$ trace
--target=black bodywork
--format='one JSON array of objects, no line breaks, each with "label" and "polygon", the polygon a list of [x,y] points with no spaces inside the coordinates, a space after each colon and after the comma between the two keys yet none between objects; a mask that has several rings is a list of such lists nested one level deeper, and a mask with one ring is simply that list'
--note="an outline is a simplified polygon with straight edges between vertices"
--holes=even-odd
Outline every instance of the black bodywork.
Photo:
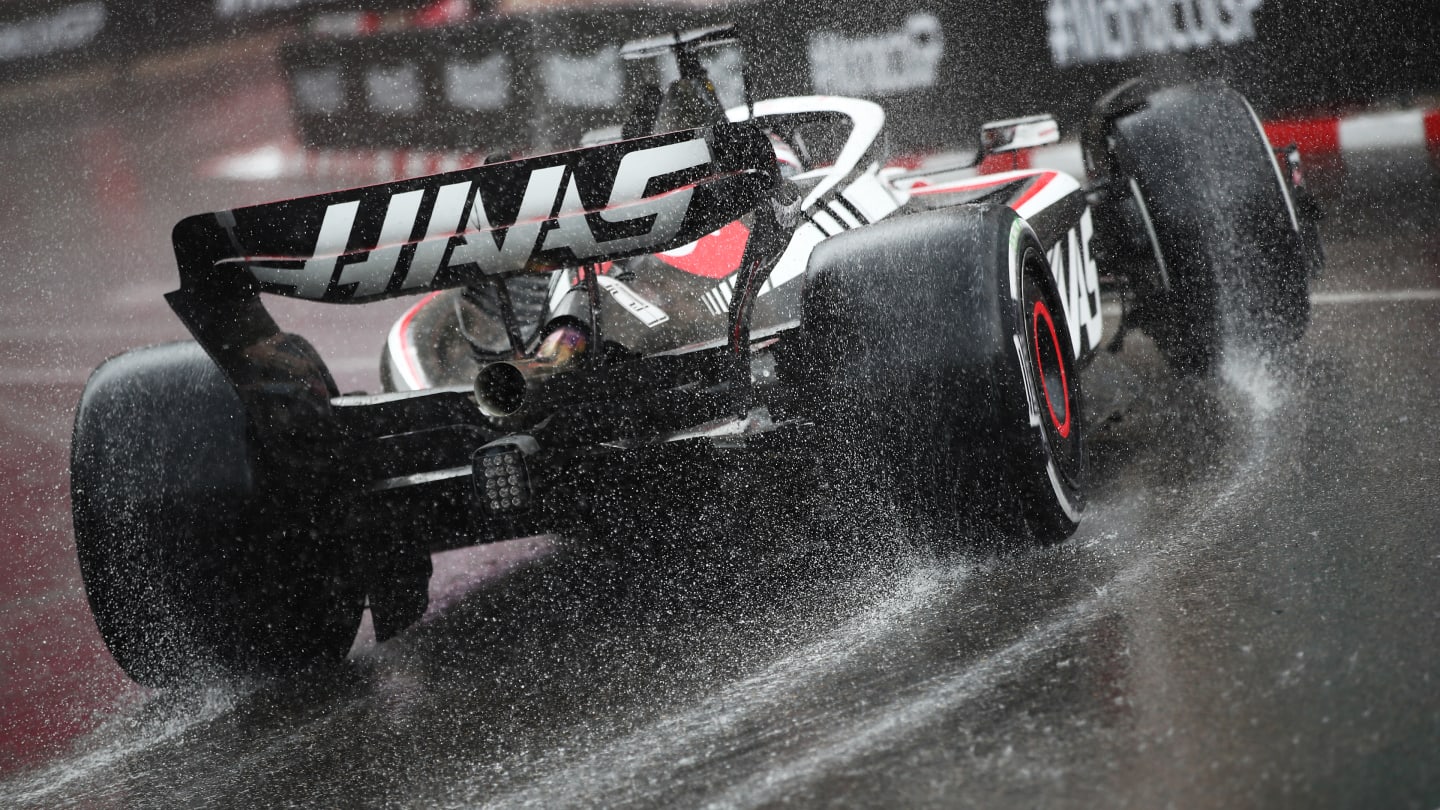
[{"label": "black bodywork", "polygon": [[[317,503],[327,503],[381,533],[390,526],[427,537],[427,550],[581,526],[598,482],[624,479],[628,486],[646,486],[642,469],[664,467],[667,481],[700,481],[674,472],[673,461],[703,460],[716,445],[707,438],[677,438],[676,433],[712,424],[746,425],[752,411],[769,405],[765,431],[747,430],[735,439],[753,444],[780,440],[767,430],[788,411],[783,400],[764,393],[775,388],[774,358],[788,330],[752,337],[747,319],[763,269],[789,233],[777,219],[788,202],[766,136],[745,124],[725,124],[315,197],[186,218],[173,231],[182,285],[166,299],[236,388],[245,405],[263,488],[302,482]],[[547,235],[578,224],[588,230],[608,260],[680,246],[747,213],[754,219],[739,290],[728,314],[728,339],[671,353],[637,357],[595,350],[561,374],[537,377],[524,413],[498,418],[480,413],[469,387],[392,395],[329,397],[315,381],[327,376],[317,359],[302,363],[271,349],[284,335],[263,306],[261,292],[348,304],[480,282],[503,286],[505,277],[563,266],[594,267],[569,248],[551,249]],[[647,238],[657,216],[612,222],[604,214],[626,156],[692,140],[710,145],[710,162],[649,180],[642,201],[680,192],[692,194],[681,224],[662,240]],[[524,508],[488,509],[475,471],[498,449],[520,452],[530,479]],[[535,229],[516,227],[529,177],[562,166],[561,189],[574,180],[586,210],[566,212],[558,198]],[[466,206],[485,205],[492,233],[430,225],[426,217],[445,187],[470,184]],[[452,261],[468,239],[496,240],[498,257],[519,236],[535,241],[504,270]],[[333,208],[358,202],[340,262],[316,249]],[[396,198],[410,193],[420,200],[401,245],[385,244]],[[368,261],[389,250],[385,283],[347,282],[347,269]],[[430,255],[440,270],[417,284],[423,250],[443,241]],[[605,345],[598,317],[590,325],[595,345]],[[501,439],[521,431],[527,440]]]}]

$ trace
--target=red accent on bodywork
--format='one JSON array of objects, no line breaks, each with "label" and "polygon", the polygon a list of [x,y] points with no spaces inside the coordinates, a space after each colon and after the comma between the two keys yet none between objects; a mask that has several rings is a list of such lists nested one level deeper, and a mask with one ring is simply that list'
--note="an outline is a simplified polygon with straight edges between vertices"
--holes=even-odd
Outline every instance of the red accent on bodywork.
[{"label": "red accent on bodywork", "polygon": [[413,363],[410,348],[409,331],[411,322],[420,310],[442,293],[437,291],[425,296],[404,314],[398,327],[400,340],[401,354],[400,362],[404,362],[409,367],[413,379],[420,380],[422,376],[420,369]]},{"label": "red accent on bodywork", "polygon": [[1027,183],[1026,187],[1019,197],[1009,203],[1011,208],[1018,211],[1020,207],[1034,197],[1056,177],[1058,173],[1054,171],[1037,171],[1032,174],[1016,176],[982,175],[961,181],[932,186],[923,181],[918,181],[910,187],[910,194],[914,196],[971,191],[1020,183]]},{"label": "red accent on bodywork", "polygon": [[748,228],[741,222],[735,220],[717,231],[706,235],[694,243],[673,251],[655,254],[657,258],[675,268],[694,275],[712,279],[721,279],[727,277],[739,267],[750,235]]},{"label": "red accent on bodywork", "polygon": [[1014,183],[1027,179],[1023,177],[1014,177],[1001,179],[981,178],[932,186],[925,180],[916,181],[910,188],[910,194],[915,195],[923,195],[969,191]]},{"label": "red accent on bodywork", "polygon": [[1048,171],[1041,174],[1037,175],[1035,181],[1016,199],[1010,203],[1010,207],[1018,212],[1023,205],[1033,198],[1053,180],[1057,176],[1057,172],[1052,171]]},{"label": "red accent on bodywork", "polygon": [[1031,152],[1027,149],[986,155],[977,166],[978,173],[983,175],[1031,168]]},{"label": "red accent on bodywork", "polygon": [[893,157],[888,160],[885,165],[886,168],[896,168],[908,171],[913,171],[922,168],[926,161],[934,156],[930,154],[910,154]]},{"label": "red accent on bodywork", "polygon": [[[571,285],[572,289],[584,283],[588,275],[587,271],[588,265],[581,265],[575,269],[575,273]],[[598,274],[603,276],[609,275],[614,266],[614,261],[606,260],[595,265]]]}]

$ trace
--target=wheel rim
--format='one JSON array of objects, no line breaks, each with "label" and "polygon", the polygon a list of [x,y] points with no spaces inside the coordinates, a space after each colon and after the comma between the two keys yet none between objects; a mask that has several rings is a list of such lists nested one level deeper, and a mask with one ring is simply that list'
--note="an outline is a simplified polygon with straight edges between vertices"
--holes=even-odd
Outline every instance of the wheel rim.
[{"label": "wheel rim", "polygon": [[[1043,301],[1035,300],[1032,312],[1032,333],[1035,352],[1034,357],[1042,387],[1042,391],[1053,427],[1062,439],[1070,437],[1072,423],[1067,374],[1063,357],[1063,352],[1051,314]],[[1058,397],[1052,394],[1057,387],[1060,393]],[[1059,413],[1056,408],[1057,398],[1060,403]],[[1047,333],[1050,340],[1041,340]],[[1042,320],[1045,328],[1041,328]]]},{"label": "wheel rim", "polygon": [[1028,366],[1026,373],[1032,384],[1032,418],[1038,418],[1037,430],[1054,465],[1054,473],[1066,481],[1069,487],[1076,487],[1084,465],[1082,442],[1083,414],[1077,377],[1072,374],[1071,361],[1075,356],[1059,299],[1058,291],[1046,277],[1050,274],[1039,251],[1026,254],[1019,322],[1019,337],[1025,347],[1023,360]]}]

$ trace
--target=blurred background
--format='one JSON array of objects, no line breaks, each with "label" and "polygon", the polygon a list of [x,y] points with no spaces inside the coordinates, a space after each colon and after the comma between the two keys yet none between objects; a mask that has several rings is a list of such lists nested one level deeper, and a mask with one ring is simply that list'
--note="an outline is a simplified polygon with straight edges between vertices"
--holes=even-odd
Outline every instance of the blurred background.
[{"label": "blurred background", "polygon": [[[887,108],[892,159],[972,147],[982,121],[1049,110],[1072,139],[1095,99],[1138,74],[1227,80],[1250,97],[1276,145],[1299,143],[1309,165],[1343,175],[1384,152],[1379,169],[1327,199],[1330,261],[1305,384],[1279,412],[1306,414],[1283,431],[1269,421],[1229,444],[1194,426],[1149,425],[1180,453],[1150,458],[1098,491],[1096,516],[1078,540],[1025,562],[1010,582],[979,571],[974,595],[923,607],[937,615],[961,615],[1000,592],[1022,594],[936,646],[987,657],[996,626],[1024,637],[1056,608],[1047,598],[1026,599],[1026,582],[1074,584],[1054,601],[1086,619],[1059,635],[1124,650],[1095,660],[1135,659],[1132,682],[1095,668],[1093,696],[1019,705],[1015,748],[1035,751],[1035,774],[1065,762],[1086,773],[1088,743],[1062,757],[1047,748],[1050,730],[1027,732],[1030,711],[1061,727],[1093,707],[1101,742],[1170,754],[1174,727],[1214,742],[1235,778],[1212,792],[1209,752],[1178,770],[1194,806],[1283,806],[1277,786],[1319,785],[1319,795],[1355,761],[1374,779],[1353,779],[1353,806],[1415,784],[1435,794],[1435,646],[1433,401],[1440,194],[1430,172],[1440,144],[1440,12],[1434,0],[765,0],[729,3],[424,0],[0,0],[0,270],[7,285],[0,309],[0,777],[77,753],[32,781],[84,797],[88,780],[136,792],[89,806],[130,806],[183,780],[137,756],[207,768],[221,802],[241,796],[233,763],[272,743],[252,725],[282,729],[264,766],[294,778],[275,787],[281,797],[315,783],[305,720],[233,714],[229,749],[190,729],[187,704],[166,715],[116,669],[93,626],[75,562],[69,518],[68,452],[72,412],[90,369],[127,348],[187,337],[161,298],[177,281],[168,231],[181,216],[476,163],[489,152],[558,149],[618,120],[637,80],[618,56],[625,39],[725,20],[738,23],[757,98],[815,93],[870,97]],[[422,771],[442,758],[410,739],[449,744],[422,711],[406,726],[411,700],[479,727],[515,707],[461,704],[486,656],[462,621],[419,660],[469,651],[444,681],[394,678],[345,698],[396,728],[395,773]],[[403,300],[353,309],[273,301],[276,318],[318,345],[344,390],[375,389],[380,345]],[[581,672],[564,690],[582,694],[604,679],[584,657],[627,660],[623,643],[592,649],[606,631],[585,626],[536,652],[536,666],[497,664],[517,706],[542,670]],[[696,660],[727,658],[695,690],[726,683],[728,658],[761,666],[773,650],[745,638],[728,648],[695,631]],[[741,103],[740,51],[720,49],[706,56],[724,100]],[[504,549],[441,569],[470,584],[512,566]],[[1117,784],[1145,787],[1166,763],[1161,753],[1133,757]],[[685,696],[638,657],[635,695]],[[1347,519],[1383,539],[1394,547],[1317,540]],[[891,638],[857,622],[888,653],[912,644],[905,621]],[[1363,618],[1345,635],[1324,622],[1332,604]],[[1258,458],[1251,466],[1206,461],[1215,446]],[[1285,783],[1265,768],[1283,747],[1297,777]],[[1281,636],[1281,611],[1321,618]],[[342,741],[354,731],[337,708],[325,736]],[[343,792],[354,774],[333,765],[325,784]],[[827,647],[813,653],[796,630],[795,655],[824,663]],[[548,718],[521,715],[515,735],[548,727]],[[809,627],[783,611],[756,626]],[[1070,653],[1043,638],[1033,646],[1069,665]],[[478,747],[456,761],[487,763],[500,755]],[[63,803],[26,782],[37,807]],[[1347,749],[1307,742],[1342,731]],[[689,638],[655,617],[655,637]],[[1292,647],[1310,649],[1311,670],[1298,670]],[[1014,799],[1007,770],[990,795]],[[531,628],[535,617],[520,610],[505,628]],[[1253,677],[1251,688],[1229,690],[1235,671]],[[783,716],[791,707],[785,698],[756,716]],[[1006,752],[1011,738],[995,734],[981,743]],[[1139,694],[1126,709],[1114,695],[1124,686]],[[683,592],[688,571],[656,592]],[[552,624],[569,627],[575,617],[555,608]],[[1215,725],[1226,710],[1251,724]],[[905,672],[878,654],[877,672]],[[531,613],[555,597],[538,588]],[[1163,803],[1139,789],[1138,807]],[[755,602],[747,582],[733,602]],[[817,638],[839,623],[822,615]],[[1091,594],[1119,593],[1119,608]],[[1099,558],[1094,573],[1073,558]],[[1376,709],[1360,699],[1390,694]]]},{"label": "blurred background", "polygon": [[[630,82],[617,49],[628,38],[727,20],[740,24],[758,97],[822,93],[871,97],[887,106],[898,151],[969,143],[979,122],[1047,109],[1065,125],[1078,123],[1098,95],[1126,78],[1144,73],[1225,80],[1247,95],[1265,119],[1383,104],[1408,105],[1440,87],[1439,16],[1431,0],[1377,0],[1361,4],[1319,0],[997,0],[993,2],[770,0],[723,2],[589,2],[544,0],[7,0],[0,4],[0,84],[8,95],[50,99],[65,86],[109,81],[181,59],[192,68],[233,47],[279,53],[302,143],[315,147],[440,148],[469,151],[566,146],[588,127],[612,123]],[[721,93],[740,101],[739,54],[711,57]]]}]

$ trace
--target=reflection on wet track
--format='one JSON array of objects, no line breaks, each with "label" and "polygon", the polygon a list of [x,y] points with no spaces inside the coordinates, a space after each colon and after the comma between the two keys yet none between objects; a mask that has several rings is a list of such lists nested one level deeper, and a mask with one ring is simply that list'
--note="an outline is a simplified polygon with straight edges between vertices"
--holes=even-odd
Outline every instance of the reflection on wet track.
[{"label": "reflection on wet track", "polygon": [[[253,77],[238,98],[252,114],[250,127],[214,132],[195,85],[131,86],[128,97],[50,114],[0,149],[43,194],[0,191],[14,249],[4,268],[27,282],[0,304],[0,450],[7,455],[6,570],[0,573],[0,806],[349,806],[530,807],[823,805],[872,806],[1435,806],[1440,800],[1439,590],[1440,452],[1429,418],[1440,379],[1440,194],[1432,184],[1390,178],[1391,195],[1354,180],[1330,194],[1330,271],[1321,283],[1312,335],[1292,353],[1269,362],[1231,356],[1216,380],[1175,380],[1142,336],[1098,363],[1090,380],[1095,490],[1082,532],[1056,548],[941,560],[918,556],[905,541],[916,529],[887,507],[882,493],[866,504],[829,503],[823,493],[755,492],[753,517],[659,504],[637,558],[621,562],[540,538],[438,557],[432,611],[418,627],[382,646],[363,633],[345,673],[333,682],[264,687],[197,685],[154,694],[128,684],[108,659],[89,622],[73,561],[64,470],[70,412],[88,367],[130,345],[182,336],[159,298],[174,275],[164,251],[168,224],[185,213],[316,189],[202,181],[183,173],[222,150],[260,143],[285,125],[280,88],[261,59],[229,67]],[[287,311],[341,371],[342,387],[373,387],[374,359],[391,311]],[[63,220],[75,208],[93,209],[83,230]]]}]

